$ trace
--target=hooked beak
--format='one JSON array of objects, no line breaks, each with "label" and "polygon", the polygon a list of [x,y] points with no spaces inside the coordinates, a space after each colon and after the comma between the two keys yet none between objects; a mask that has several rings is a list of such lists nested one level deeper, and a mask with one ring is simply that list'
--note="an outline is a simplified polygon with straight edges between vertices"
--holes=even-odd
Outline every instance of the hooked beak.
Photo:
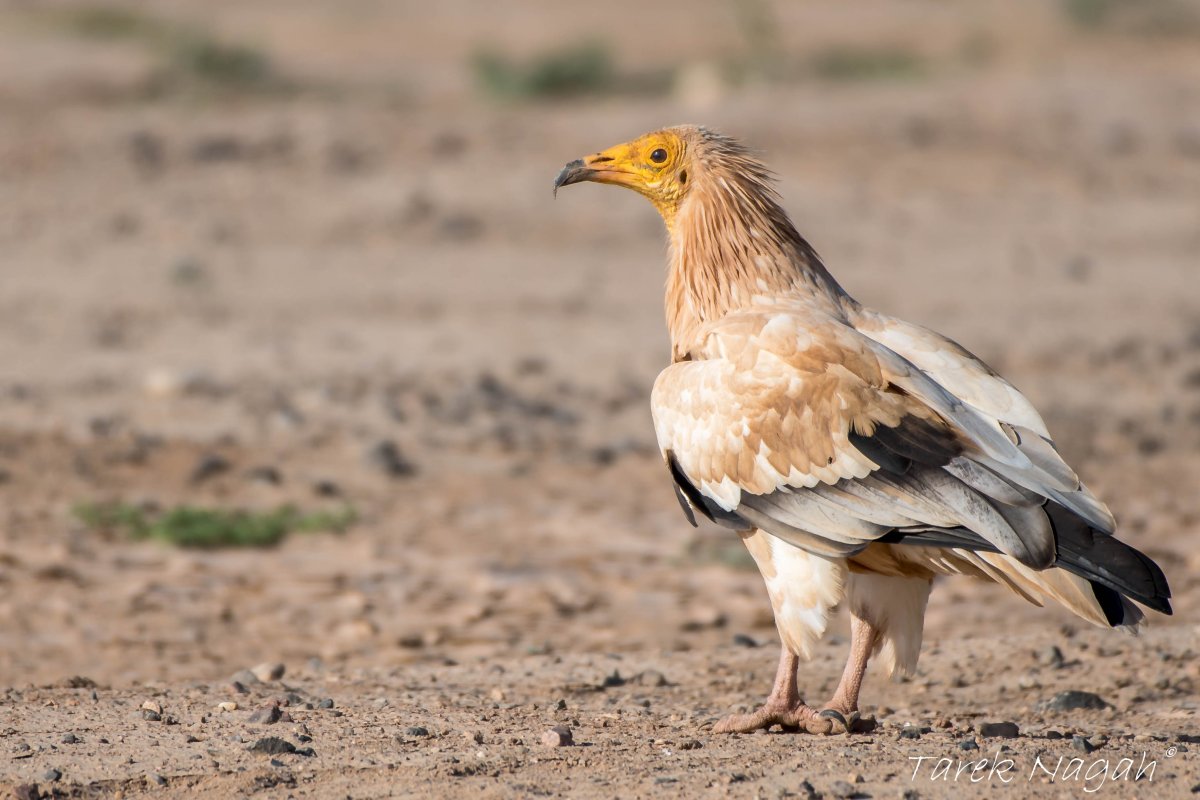
[{"label": "hooked beak", "polygon": [[583,159],[577,159],[566,164],[560,172],[554,183],[554,191],[555,197],[560,187],[589,180],[593,172],[584,163]]},{"label": "hooked beak", "polygon": [[631,186],[635,176],[615,165],[622,163],[612,151],[605,151],[572,161],[565,165],[555,180],[554,185],[555,196],[559,187],[586,181]]}]

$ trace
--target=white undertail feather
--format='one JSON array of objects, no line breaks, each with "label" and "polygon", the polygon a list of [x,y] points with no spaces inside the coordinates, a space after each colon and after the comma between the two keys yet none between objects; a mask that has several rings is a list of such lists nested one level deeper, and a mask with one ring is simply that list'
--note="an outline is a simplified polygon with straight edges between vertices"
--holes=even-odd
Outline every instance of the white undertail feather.
[{"label": "white undertail feather", "polygon": [[922,644],[924,616],[933,581],[920,577],[889,576],[851,571],[848,576],[846,587],[847,604],[852,614],[871,623],[880,630],[873,654],[892,677],[911,676],[916,668]]},{"label": "white undertail feather", "polygon": [[777,628],[784,646],[804,660],[810,660],[827,627],[829,620],[843,596],[847,577],[847,567],[844,560],[827,558],[807,552],[761,531],[755,530],[741,536],[762,573],[773,609]]}]

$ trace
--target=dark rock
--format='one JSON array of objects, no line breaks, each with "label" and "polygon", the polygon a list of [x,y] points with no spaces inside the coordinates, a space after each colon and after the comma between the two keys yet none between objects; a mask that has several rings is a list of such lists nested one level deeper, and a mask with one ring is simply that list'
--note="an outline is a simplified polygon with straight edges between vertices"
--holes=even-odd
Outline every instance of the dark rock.
[{"label": "dark rock", "polygon": [[251,747],[249,751],[261,754],[268,755],[291,754],[296,752],[296,748],[293,744],[279,737],[266,737],[258,739]]},{"label": "dark rock", "polygon": [[333,698],[325,698],[320,701],[316,706],[320,709],[333,709],[335,704]]},{"label": "dark rock", "polygon": [[424,738],[430,735],[428,729],[422,726],[410,726],[404,730],[405,735],[415,737]]},{"label": "dark rock", "polygon": [[1062,651],[1056,646],[1052,645],[1037,653],[1037,660],[1040,665],[1056,669],[1062,668],[1065,662]]},{"label": "dark rock", "polygon": [[382,440],[371,447],[367,452],[366,456],[368,463],[384,472],[388,476],[394,478],[407,478],[416,474],[416,466],[406,458],[395,443],[390,440]]},{"label": "dark rock", "polygon": [[62,772],[54,768],[50,768],[44,773],[43,778],[50,782],[56,782],[62,778]]},{"label": "dark rock", "polygon": [[1080,735],[1074,735],[1072,738],[1072,748],[1085,753],[1092,753],[1096,748],[1088,739]]},{"label": "dark rock", "polygon": [[22,784],[15,787],[14,794],[16,800],[40,800],[41,794],[37,783],[31,783],[27,784]]},{"label": "dark rock", "polygon": [[293,752],[297,755],[304,757],[315,757],[315,750],[311,747],[306,747],[302,748],[298,748]]},{"label": "dark rock", "polygon": [[611,674],[604,677],[601,684],[603,688],[619,687],[624,685],[627,681],[620,675],[619,671],[615,670]]},{"label": "dark rock", "polygon": [[915,726],[907,725],[899,731],[899,738],[913,740],[920,739],[922,734],[919,728]]},{"label": "dark rock", "polygon": [[1102,710],[1112,706],[1094,693],[1083,691],[1069,690],[1060,693],[1042,704],[1042,710],[1064,711],[1073,710]]},{"label": "dark rock", "polygon": [[217,454],[206,454],[200,458],[191,472],[190,479],[191,483],[201,483],[226,472],[231,468],[230,461]]},{"label": "dark rock", "polygon": [[158,712],[147,709],[142,709],[142,716],[145,720],[158,722],[162,720],[162,715]]},{"label": "dark rock", "polygon": [[760,646],[760,643],[752,637],[743,633],[738,633],[733,636],[732,643],[736,646],[751,648],[756,648]]},{"label": "dark rock", "polygon": [[1017,724],[1012,722],[982,722],[977,725],[976,731],[979,735],[988,738],[1017,738],[1019,735],[1019,728]]},{"label": "dark rock", "polygon": [[797,786],[795,794],[801,800],[818,800],[821,796],[809,781],[804,780]]},{"label": "dark rock", "polygon": [[340,497],[342,493],[338,484],[330,480],[318,480],[313,485],[313,492],[320,497]]},{"label": "dark rock", "polygon": [[271,702],[271,703],[257,710],[249,716],[249,722],[260,724],[274,724],[280,721],[283,715],[278,702]]},{"label": "dark rock", "polygon": [[61,739],[62,743],[67,744],[75,744],[81,741],[74,733],[68,733]]},{"label": "dark rock", "polygon": [[695,739],[689,739],[679,744],[679,749],[687,751],[701,749],[702,747],[702,743]]},{"label": "dark rock", "polygon": [[978,750],[979,747],[975,738],[971,737],[962,740],[957,743],[960,750],[967,751]]}]

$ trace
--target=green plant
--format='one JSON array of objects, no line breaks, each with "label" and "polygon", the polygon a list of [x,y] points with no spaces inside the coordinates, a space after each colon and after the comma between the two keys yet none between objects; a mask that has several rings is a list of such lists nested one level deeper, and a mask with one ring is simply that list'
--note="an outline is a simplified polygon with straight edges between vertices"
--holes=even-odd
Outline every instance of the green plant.
[{"label": "green plant", "polygon": [[473,61],[473,67],[477,82],[485,92],[494,96],[507,99],[517,98],[562,97],[608,91],[614,86],[614,71],[608,49],[599,42],[590,41],[539,55],[525,63],[520,63],[493,51],[483,51],[476,54]]},{"label": "green plant", "polygon": [[918,53],[896,46],[876,48],[864,48],[839,46],[828,49],[817,54],[811,61],[811,68],[817,76],[828,80],[857,81],[886,79],[909,78],[921,75],[925,69],[925,63]]},{"label": "green plant", "polygon": [[194,88],[230,91],[275,91],[289,87],[265,53],[248,45],[221,40],[210,32],[157,17],[132,8],[114,5],[94,5],[51,12],[48,17],[51,23],[71,33],[88,38],[123,41],[142,46],[154,52],[162,64],[155,87],[158,91]]},{"label": "green plant", "polygon": [[252,511],[203,508],[183,505],[158,513],[127,503],[82,504],[74,509],[75,516],[87,527],[96,530],[115,532],[136,540],[153,539],[184,548],[211,549],[226,547],[269,547],[278,543],[291,532],[343,531],[357,520],[357,513],[349,506],[331,511],[301,512],[290,505],[267,511]]}]

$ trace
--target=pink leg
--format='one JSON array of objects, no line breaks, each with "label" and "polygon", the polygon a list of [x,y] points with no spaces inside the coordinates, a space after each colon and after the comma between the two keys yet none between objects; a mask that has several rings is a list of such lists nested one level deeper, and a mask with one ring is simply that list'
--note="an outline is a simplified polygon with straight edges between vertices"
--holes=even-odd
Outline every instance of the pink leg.
[{"label": "pink leg", "polygon": [[800,697],[797,682],[798,657],[782,646],[779,665],[773,689],[766,701],[760,708],[750,714],[735,714],[720,720],[712,729],[717,733],[748,732],[760,729],[767,729],[777,724],[786,729],[799,729],[812,733],[831,733],[834,729],[834,720],[826,717],[821,717],[816,710],[806,705]]},{"label": "pink leg", "polygon": [[874,720],[860,718],[858,714],[858,699],[870,656],[875,646],[879,633],[878,628],[866,620],[852,614],[851,621],[851,643],[849,656],[840,681],[833,696],[822,711],[822,715],[838,720],[846,728],[847,732],[864,732],[873,729],[875,725]]}]

